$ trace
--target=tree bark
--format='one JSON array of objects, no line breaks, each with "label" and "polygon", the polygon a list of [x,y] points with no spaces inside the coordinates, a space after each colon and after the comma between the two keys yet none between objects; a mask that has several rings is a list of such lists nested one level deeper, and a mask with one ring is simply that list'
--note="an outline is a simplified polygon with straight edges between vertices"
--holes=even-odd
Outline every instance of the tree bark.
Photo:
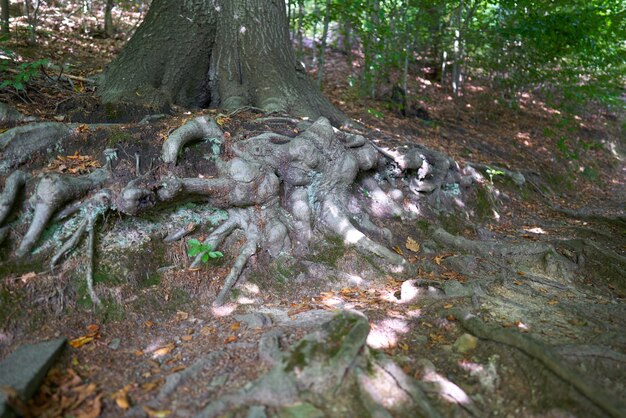
[{"label": "tree bark", "polygon": [[112,10],[114,6],[114,0],[106,0],[104,20],[104,32],[107,37],[112,37],[114,34],[114,29],[112,17]]},{"label": "tree bark", "polygon": [[9,18],[10,20],[9,9],[9,0],[1,0],[0,2],[1,14],[1,33],[7,35],[8,35],[10,31]]},{"label": "tree bark", "polygon": [[235,109],[245,106],[253,106],[269,112],[285,111],[297,116],[317,117],[326,116],[335,124],[347,123],[347,117],[331,105],[315,88],[297,64],[289,36],[286,9],[284,0],[155,0],[142,24],[121,53],[106,70],[99,92],[105,103],[124,102],[148,105],[161,110],[173,104],[189,107],[217,107]]}]

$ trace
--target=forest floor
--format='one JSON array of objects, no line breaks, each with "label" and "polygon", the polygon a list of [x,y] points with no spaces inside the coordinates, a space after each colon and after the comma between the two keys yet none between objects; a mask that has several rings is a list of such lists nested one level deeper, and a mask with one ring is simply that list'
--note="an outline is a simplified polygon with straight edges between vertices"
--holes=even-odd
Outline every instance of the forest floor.
[{"label": "forest floor", "polygon": [[[328,282],[250,281],[239,286],[236,301],[218,309],[209,305],[232,261],[232,254],[199,269],[190,269],[185,242],[171,244],[165,253],[133,260],[150,276],[128,282],[96,273],[96,290],[113,301],[103,309],[92,309],[76,274],[85,262],[79,250],[56,271],[11,264],[3,255],[0,261],[0,359],[22,344],[63,336],[72,342],[33,401],[23,407],[24,415],[90,417],[192,416],[212,401],[251,382],[270,368],[258,356],[258,341],[268,329],[281,329],[285,348],[311,330],[314,317],[343,308],[363,311],[371,325],[368,345],[389,355],[407,375],[439,388],[428,396],[444,416],[569,417],[605,416],[602,408],[547,370],[539,359],[486,337],[474,342],[454,317],[455,308],[479,308],[485,322],[500,329],[516,329],[550,346],[573,369],[609,397],[626,399],[626,284],[625,280],[626,232],[623,221],[626,204],[625,115],[590,104],[568,115],[546,104],[538,95],[520,95],[514,107],[477,81],[468,80],[463,97],[452,98],[448,89],[425,77],[413,76],[409,89],[414,106],[425,111],[418,117],[402,117],[389,106],[389,95],[378,101],[358,98],[347,82],[353,73],[343,54],[331,51],[327,61],[324,91],[334,104],[371,130],[369,137],[380,144],[417,143],[450,155],[461,164],[482,164],[483,180],[470,219],[448,214],[395,230],[396,252],[429,267],[409,283],[382,276],[380,280],[350,284],[343,281]],[[28,59],[47,58],[75,78],[59,78],[60,71],[47,70],[47,77],[59,83],[34,84],[23,93],[0,90],[0,100],[42,120],[64,121],[72,116],[65,103],[81,101],[100,113],[91,85],[81,80],[98,73],[123,45],[123,38],[104,39],[82,32],[79,20],[55,18],[66,14],[50,9],[36,46],[27,45],[24,32],[3,45]],[[548,260],[499,262],[495,250],[472,255],[463,245],[428,248],[430,226],[439,226],[458,236],[511,248],[528,244],[547,244],[580,268],[573,276],[555,273]],[[157,156],[164,137],[191,116],[218,111],[189,113],[182,111],[150,127],[122,126],[116,143],[132,160],[136,152],[146,162]],[[83,172],[96,163],[106,143],[82,142],[76,138],[53,164],[41,166],[33,171]],[[243,135],[257,115],[243,111],[225,121],[222,127],[234,136]],[[484,166],[522,172],[527,181],[520,187],[500,173],[486,174]],[[337,267],[337,258],[327,247],[320,262]],[[195,169],[199,171],[209,163],[197,156]],[[210,152],[210,144],[203,144],[194,153]]]}]

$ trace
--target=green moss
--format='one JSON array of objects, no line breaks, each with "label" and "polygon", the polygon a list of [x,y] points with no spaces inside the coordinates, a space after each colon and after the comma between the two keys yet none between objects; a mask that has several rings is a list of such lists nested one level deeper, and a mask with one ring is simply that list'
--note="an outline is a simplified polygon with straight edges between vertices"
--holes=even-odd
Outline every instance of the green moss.
[{"label": "green moss", "polygon": [[104,105],[104,109],[105,115],[108,120],[114,120],[120,117],[120,111],[116,105],[112,103],[105,103]]},{"label": "green moss", "polygon": [[125,317],[125,311],[123,306],[114,300],[110,298],[106,298],[101,301],[101,305],[96,309],[96,313],[102,323],[115,322],[123,320]]},{"label": "green moss", "polygon": [[342,238],[338,236],[328,235],[325,241],[320,243],[313,248],[313,255],[310,259],[315,262],[327,265],[336,268],[338,262],[345,254],[346,248]]},{"label": "green moss", "polygon": [[493,216],[493,199],[491,195],[491,191],[489,187],[475,187],[475,213],[479,219],[485,219]]},{"label": "green moss", "polygon": [[418,220],[416,223],[416,225],[421,231],[425,233],[429,231],[430,225],[428,221],[421,219],[423,220]]},{"label": "green moss", "polygon": [[289,373],[297,368],[302,369],[308,365],[308,360],[316,350],[316,346],[319,344],[306,340],[301,340],[294,348],[286,362],[284,370]]},{"label": "green moss", "polygon": [[137,139],[129,133],[119,128],[115,128],[111,130],[106,142],[108,147],[112,148],[122,143],[134,143],[139,141]]},{"label": "green moss", "polygon": [[6,289],[0,289],[0,324],[8,325],[9,320],[16,320],[15,316],[20,314],[21,296],[13,293]]},{"label": "green moss", "polygon": [[453,213],[449,213],[445,214],[442,214],[439,219],[442,227],[448,232],[454,235],[462,235],[465,228],[465,223],[463,219],[457,214]]}]

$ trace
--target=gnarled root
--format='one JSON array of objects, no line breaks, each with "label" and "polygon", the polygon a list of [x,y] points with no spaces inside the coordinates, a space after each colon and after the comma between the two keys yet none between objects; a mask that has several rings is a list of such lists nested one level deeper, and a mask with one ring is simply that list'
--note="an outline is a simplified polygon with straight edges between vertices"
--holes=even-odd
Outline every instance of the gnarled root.
[{"label": "gnarled root", "polygon": [[[372,412],[374,416],[409,415],[417,414],[431,418],[439,418],[440,414],[434,409],[416,381],[405,375],[400,368],[382,356],[371,356],[365,343],[370,329],[368,321],[362,314],[351,311],[342,311],[330,321],[322,325],[321,329],[306,336],[286,352],[276,351],[274,367],[265,375],[239,391],[225,396],[211,403],[195,417],[204,418],[220,416],[231,409],[257,405],[278,409],[299,402],[308,402],[311,409],[324,416],[344,416],[345,411],[364,410]],[[372,389],[384,381],[384,391],[396,401],[391,403]],[[361,396],[344,396],[347,392],[356,389]],[[340,407],[328,408],[329,404]]]},{"label": "gnarled root", "polygon": [[36,243],[51,217],[64,203],[77,198],[85,194],[91,190],[103,184],[109,177],[109,171],[104,168],[95,170],[95,171],[87,175],[75,177],[70,177],[58,175],[48,175],[43,178],[38,185],[35,194],[34,208],[35,210],[33,220],[16,253],[17,257],[22,257],[28,253]]},{"label": "gnarled root", "polygon": [[21,171],[17,170],[10,175],[6,180],[4,189],[0,197],[0,226],[4,221],[9,214],[14,204],[19,192],[26,182],[28,178],[27,174]]},{"label": "gnarled root", "polygon": [[626,404],[610,396],[588,383],[587,378],[581,375],[572,367],[567,365],[548,347],[531,337],[512,330],[490,327],[486,325],[478,318],[460,310],[455,309],[453,314],[469,332],[480,338],[498,342],[518,349],[538,360],[562,380],[571,385],[608,415],[615,418],[622,417],[626,408]]},{"label": "gnarled root", "polygon": [[223,133],[215,121],[211,118],[207,116],[200,116],[189,121],[174,131],[163,144],[161,157],[164,162],[169,163],[175,163],[181,149],[188,143],[192,141],[213,138],[218,138],[223,139]]}]

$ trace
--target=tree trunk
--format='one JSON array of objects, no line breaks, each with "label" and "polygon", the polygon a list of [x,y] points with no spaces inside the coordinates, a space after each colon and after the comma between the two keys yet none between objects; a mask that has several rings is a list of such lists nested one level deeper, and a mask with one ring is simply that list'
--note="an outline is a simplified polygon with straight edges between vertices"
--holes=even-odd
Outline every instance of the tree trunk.
[{"label": "tree trunk", "polygon": [[104,29],[106,36],[110,38],[114,35],[114,30],[112,16],[112,10],[114,6],[114,0],[106,0],[104,20]]},{"label": "tree trunk", "polygon": [[156,109],[163,109],[173,104],[189,107],[217,107],[235,109],[245,106],[253,106],[269,112],[286,111],[296,116],[327,117],[335,124],[345,123],[348,118],[331,105],[311,84],[302,68],[298,67],[289,37],[285,3],[281,0],[200,0],[194,1],[154,0],[145,20],[120,54],[106,70],[99,92],[104,102],[123,102],[148,105]]},{"label": "tree trunk", "polygon": [[10,19],[9,10],[9,0],[1,0],[0,2],[1,14],[1,33],[7,35],[9,34],[10,30],[9,17]]},{"label": "tree trunk", "polygon": [[327,44],[328,33],[330,20],[330,10],[331,4],[330,0],[327,0],[326,3],[324,22],[320,48],[319,59],[317,67],[318,71],[317,76],[317,87],[321,90],[323,80],[324,66],[325,56],[325,52]]}]

